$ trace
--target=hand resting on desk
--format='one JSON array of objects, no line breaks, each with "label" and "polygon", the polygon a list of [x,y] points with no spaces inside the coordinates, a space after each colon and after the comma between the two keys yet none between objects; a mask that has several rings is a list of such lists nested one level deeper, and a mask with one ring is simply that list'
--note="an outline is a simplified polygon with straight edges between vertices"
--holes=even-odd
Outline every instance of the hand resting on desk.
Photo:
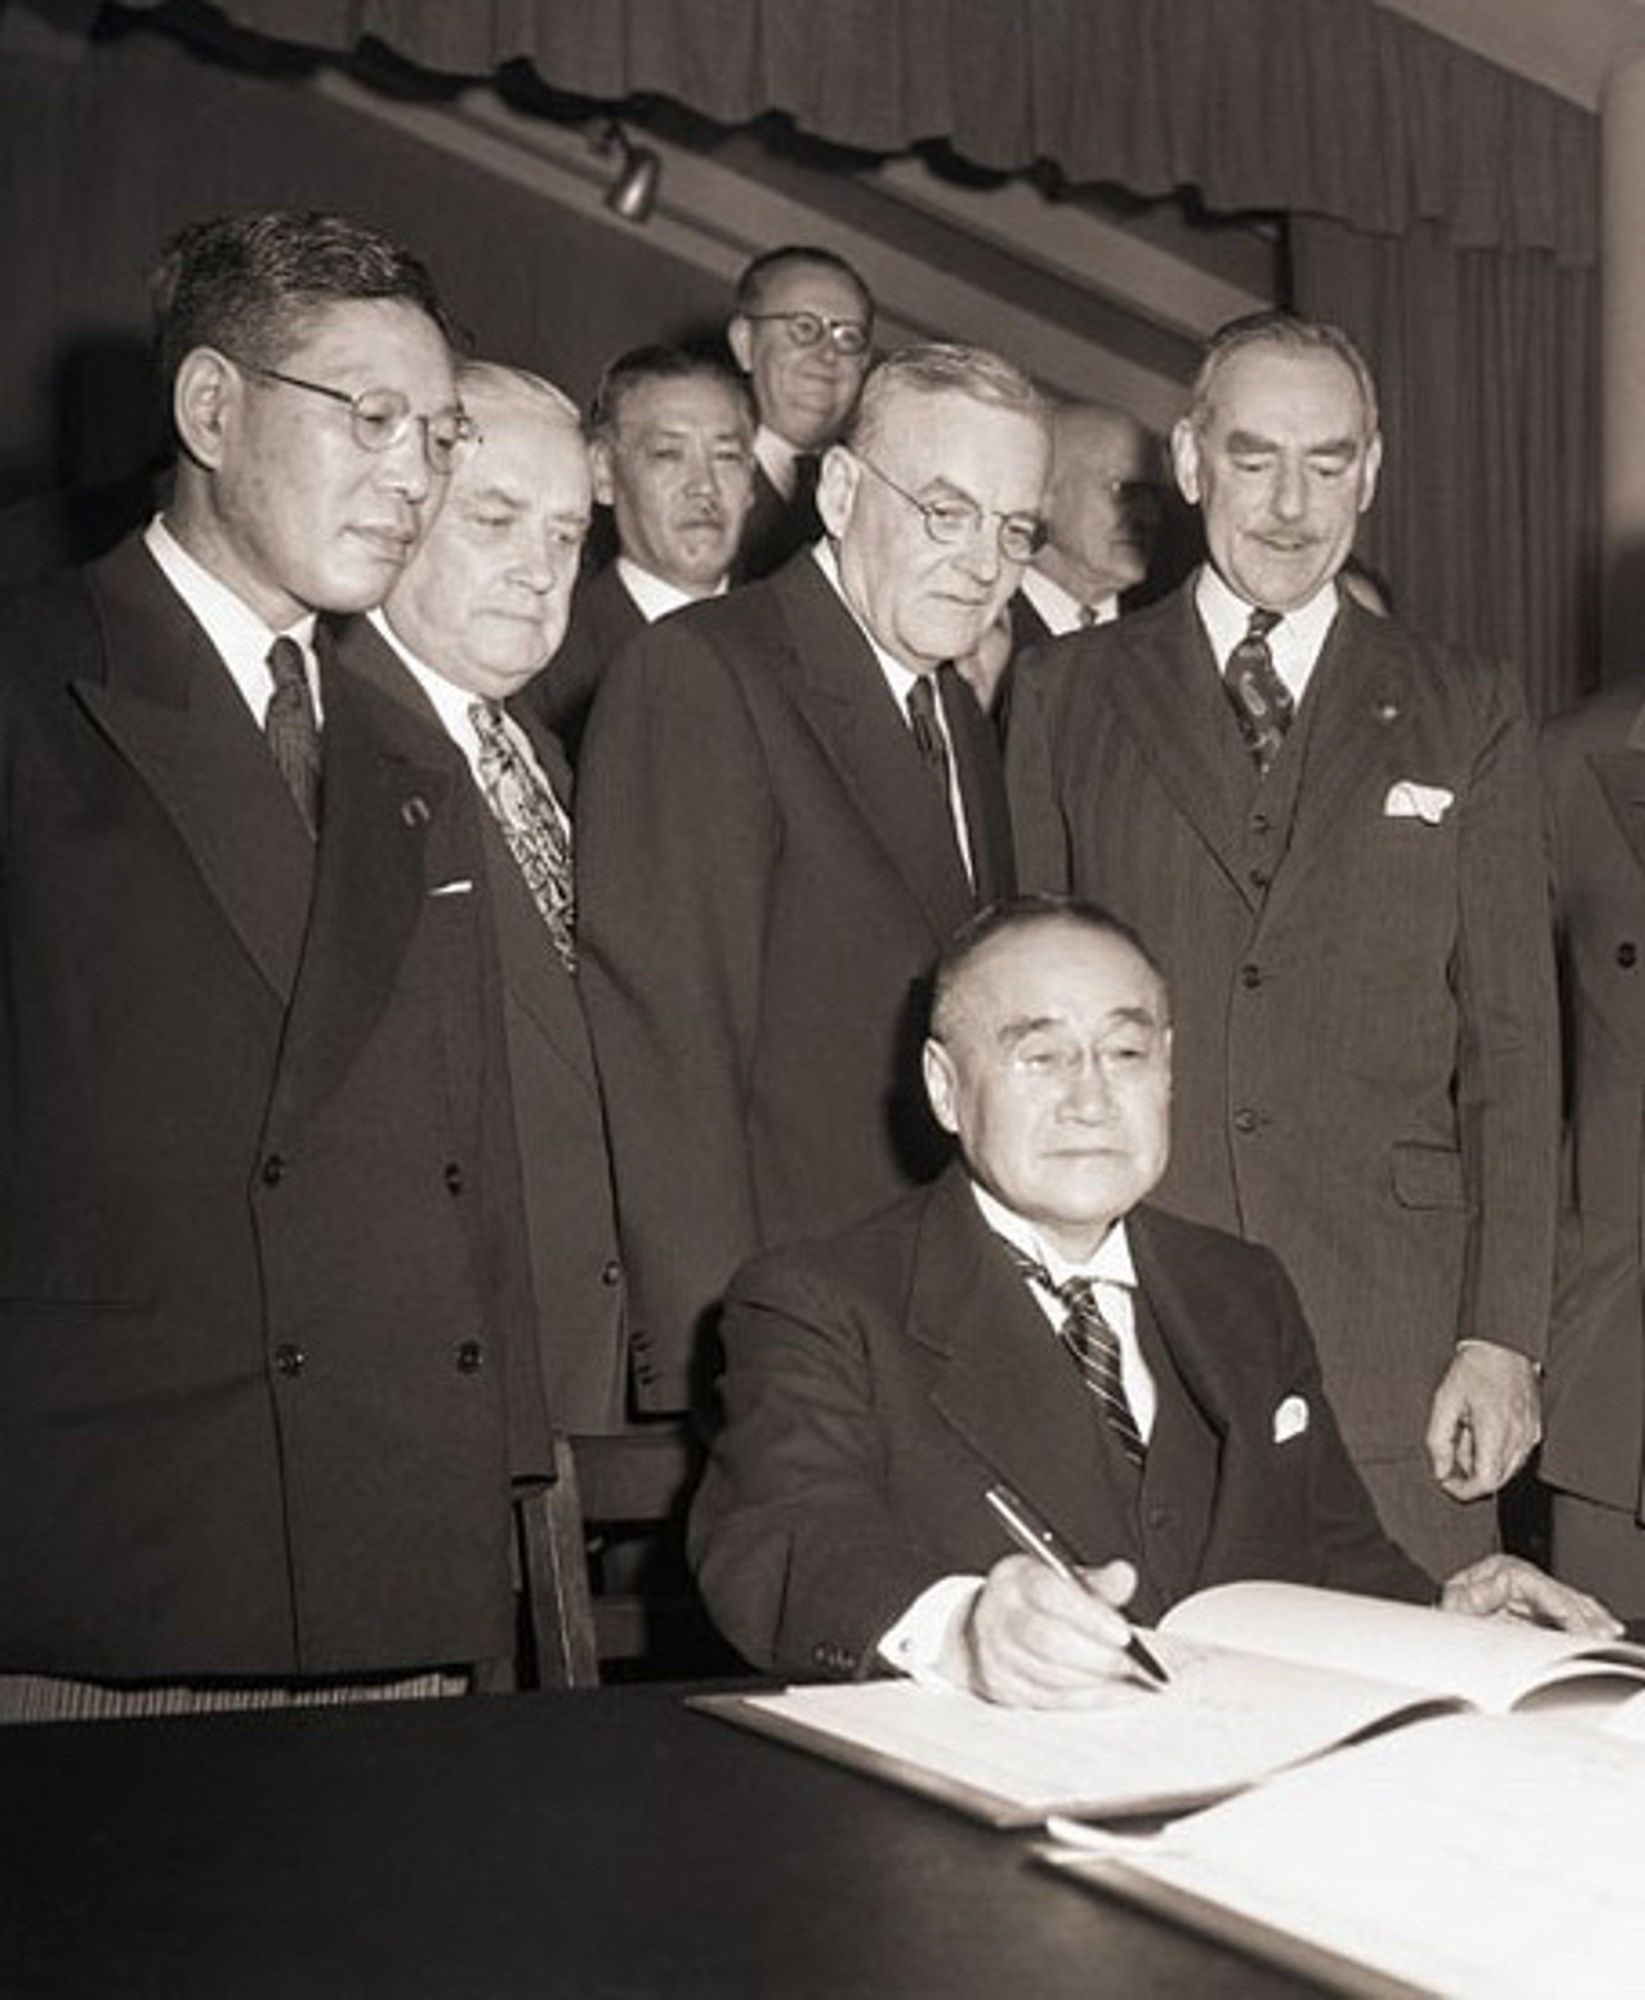
[{"label": "hand resting on desk", "polygon": [[1552,1577],[1524,1559],[1500,1553],[1490,1555],[1455,1573],[1442,1587],[1441,1608],[1483,1617],[1504,1611],[1577,1634],[1608,1640],[1622,1635],[1624,1627],[1597,1599]]},{"label": "hand resting on desk", "polygon": [[1135,1592],[1137,1577],[1131,1565],[1123,1560],[1081,1571],[1086,1587],[1078,1588],[1025,1555],[1013,1554],[996,1563],[965,1613],[954,1620],[937,1663],[944,1679],[988,1700],[1006,1705],[1069,1709],[1102,1702],[1106,1682],[1135,1674],[1124,1649],[1131,1629],[1121,1610]]}]

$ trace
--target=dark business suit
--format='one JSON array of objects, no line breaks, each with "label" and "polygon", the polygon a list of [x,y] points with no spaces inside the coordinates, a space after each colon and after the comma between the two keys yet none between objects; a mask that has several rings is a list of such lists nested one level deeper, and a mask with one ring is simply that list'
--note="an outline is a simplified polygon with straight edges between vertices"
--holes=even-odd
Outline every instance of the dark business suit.
[{"label": "dark business suit", "polygon": [[1009,889],[1013,864],[993,735],[966,688],[952,674],[945,712],[973,836],[977,887],[968,882],[948,814],[865,637],[809,553],[766,582],[669,616],[629,645],[606,678],[584,754],[579,791],[579,886],[584,988],[607,1100],[635,1317],[659,1348],[654,1407],[682,1405],[699,1325],[737,1266],[756,1249],[847,1220],[935,1172],[948,1150],[925,1105],[916,1058],[924,1016],[921,984],[944,939],[975,906]]},{"label": "dark business suit", "polygon": [[816,461],[813,456],[805,466],[797,468],[797,487],[791,498],[780,491],[756,458],[754,464],[752,505],[745,524],[732,576],[737,583],[768,578],[799,551],[813,544],[824,531],[815,503]]},{"label": "dark business suit", "polygon": [[1342,1445],[1294,1293],[1272,1256],[1146,1207],[1127,1219],[1138,1280],[1138,1332],[1162,1395],[1140,1483],[1112,1444],[1077,1369],[983,1217],[958,1165],[940,1181],[832,1238],[772,1253],[738,1274],[724,1311],[724,1418],[694,1510],[691,1541],[700,1584],[718,1624],[753,1663],[779,1672],[846,1677],[871,1670],[875,1642],[929,1585],[948,1574],[985,1572],[1012,1547],[983,1499],[998,1481],[1019,1492],[1086,1561],[1128,1557],[1140,1571],[1134,1613],[1146,1623],[1191,1590],[1261,1576],[1432,1601],[1434,1585],[1386,1539]]},{"label": "dark business suit", "polygon": [[[1620,1615],[1645,1616],[1645,1407],[1645,1272],[1640,1241],[1645,1209],[1645,783],[1645,678],[1634,676],[1611,687],[1544,730],[1541,756],[1549,808],[1565,1021],[1567,1160],[1547,1382],[1541,1477],[1556,1490],[1554,1565],[1614,1597]],[[1616,1512],[1606,1532],[1614,1551],[1608,1571],[1572,1567],[1563,1559],[1565,1495]]]},{"label": "dark business suit", "polygon": [[[523,876],[489,810],[481,819],[490,904],[500,957],[510,1085],[536,1308],[539,1356],[554,1424],[570,1434],[608,1432],[622,1426],[627,1358],[622,1270],[618,1255],[604,1120],[590,1042],[575,979],[560,960]],[[349,621],[339,645],[343,662],[372,685],[405,704],[422,724],[445,740],[438,719],[417,683],[367,620]],[[526,714],[519,717],[556,796],[569,811],[572,778],[554,738]]]},{"label": "dark business suit", "polygon": [[1490,1545],[1492,1509],[1458,1507],[1434,1485],[1422,1448],[1431,1398],[1460,1337],[1475,1336],[1539,1356],[1548,1314],[1557,1147],[1554,998],[1538,801],[1526,722],[1507,675],[1343,604],[1283,750],[1260,788],[1223,691],[1188,586],[1155,608],[1051,645],[1019,685],[1009,752],[1025,884],[1072,887],[1133,922],[1161,962],[1171,993],[1174,1033],[1173,1149],[1160,1203],[1274,1248],[1298,1288],[1349,1446],[1383,1508],[1390,1531],[1438,1573]]},{"label": "dark business suit", "polygon": [[323,665],[325,792],[320,839],[313,845],[229,674],[139,541],[10,605],[0,628],[6,938],[0,1116],[0,1667],[82,1676],[332,1675],[505,1655],[512,1648],[509,1475],[542,1468],[547,1435],[531,1359],[494,963],[481,909],[479,828],[459,759],[375,690]]},{"label": "dark business suit", "polygon": [[647,621],[627,589],[613,561],[593,576],[580,579],[574,592],[566,633],[551,662],[530,684],[515,706],[555,733],[567,758],[575,765],[589,714],[604,668],[627,641],[644,628]]}]

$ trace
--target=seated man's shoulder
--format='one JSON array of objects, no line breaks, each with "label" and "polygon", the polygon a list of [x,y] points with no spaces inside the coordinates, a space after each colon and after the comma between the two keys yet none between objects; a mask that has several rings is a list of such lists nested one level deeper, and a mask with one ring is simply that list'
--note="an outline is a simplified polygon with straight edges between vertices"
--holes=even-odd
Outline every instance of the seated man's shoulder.
[{"label": "seated man's shoulder", "polygon": [[899,1302],[905,1296],[932,1190],[919,1189],[829,1235],[799,1240],[757,1254],[738,1271],[727,1293],[728,1312],[740,1307],[786,1307],[808,1301],[848,1312],[862,1306],[884,1307]]},{"label": "seated man's shoulder", "polygon": [[1202,1272],[1234,1288],[1270,1290],[1276,1282],[1287,1283],[1281,1263],[1271,1250],[1213,1225],[1198,1222],[1145,1202],[1128,1217],[1128,1227],[1166,1271],[1182,1268]]}]

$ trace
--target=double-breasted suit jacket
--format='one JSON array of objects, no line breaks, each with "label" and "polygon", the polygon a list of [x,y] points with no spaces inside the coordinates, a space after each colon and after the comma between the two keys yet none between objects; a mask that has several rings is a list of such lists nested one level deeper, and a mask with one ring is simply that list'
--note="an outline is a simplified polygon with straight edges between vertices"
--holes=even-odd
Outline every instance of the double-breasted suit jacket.
[{"label": "double-breasted suit jacket", "polygon": [[[619,1429],[624,1414],[627,1353],[623,1275],[618,1248],[602,1102],[576,979],[559,957],[518,865],[489,810],[480,813],[489,898],[500,960],[510,1086],[535,1299],[538,1355],[554,1424],[570,1434]],[[356,619],[346,625],[338,647],[345,666],[405,705],[424,727],[445,741],[438,719],[415,680],[368,620]],[[561,805],[571,810],[571,775],[556,741],[517,700],[516,714]]]},{"label": "double-breasted suit jacket", "polygon": [[923,982],[942,943],[971,910],[1011,885],[1010,835],[996,745],[968,690],[951,674],[944,707],[972,839],[975,885],[968,879],[949,816],[863,633],[808,552],[769,581],[662,619],[628,647],[606,675],[579,771],[579,889],[584,991],[607,1101],[634,1318],[662,1357],[651,1387],[659,1409],[684,1402],[698,1328],[738,1265],[757,1248],[842,1223],[938,1170],[947,1148],[926,1107],[916,1058],[924,1024]]},{"label": "double-breasted suit jacket", "polygon": [[1542,760],[1549,806],[1567,1057],[1567,1154],[1554,1316],[1548,1361],[1542,1477],[1556,1487],[1639,1519],[1645,1510],[1645,1108],[1645,678],[1635,676],[1612,687],[1543,731]]},{"label": "double-breasted suit jacket", "polygon": [[1387,1539],[1344,1451],[1293,1291],[1270,1254],[1146,1207],[1127,1218],[1138,1283],[1138,1327],[1162,1394],[1141,1483],[1130,1483],[1077,1369],[982,1216],[958,1165],[938,1182],[829,1240],[775,1251],[739,1273],[724,1310],[724,1416],[691,1520],[698,1580],[717,1622],[753,1663],[781,1672],[844,1678],[872,1670],[875,1642],[928,1586],[947,1574],[983,1573],[1012,1548],[984,1498],[1001,1481],[1022,1495],[1086,1562],[1127,1556],[1140,1570],[1134,1614],[1147,1623],[1193,1589],[1244,1578],[1277,1578],[1432,1602],[1434,1584]]},{"label": "double-breasted suit jacket", "polygon": [[644,628],[647,621],[613,563],[577,583],[565,636],[549,665],[532,681],[514,705],[521,716],[529,715],[554,733],[571,763],[576,762],[592,704],[605,668],[624,644]]},{"label": "double-breasted suit jacket", "polygon": [[[1540,1356],[1548,1312],[1557,1165],[1556,1009],[1539,805],[1526,720],[1506,675],[1343,603],[1282,753],[1261,785],[1240,740],[1188,585],[1155,608],[1050,646],[1017,686],[1010,759],[1024,883],[1093,896],[1134,925],[1160,960],[1170,991],[1174,1025],[1172,1162],[1157,1197],[1165,1206],[1273,1247],[1296,1283],[1350,1449],[1361,1464],[1409,1459],[1412,1503],[1446,1521],[1472,1520],[1435,1488],[1421,1455],[1431,1398],[1458,1339],[1475,1336]],[[1440,1560],[1404,1516],[1389,1524],[1430,1564]]]},{"label": "double-breasted suit jacket", "polygon": [[511,1648],[509,1474],[542,1465],[547,1431],[534,1379],[493,952],[481,917],[479,832],[461,766],[382,695],[323,664],[325,790],[320,838],[312,844],[227,669],[138,540],[9,606],[0,636],[0,796],[6,971],[0,994],[0,1665],[89,1676],[324,1675],[496,1657]]}]

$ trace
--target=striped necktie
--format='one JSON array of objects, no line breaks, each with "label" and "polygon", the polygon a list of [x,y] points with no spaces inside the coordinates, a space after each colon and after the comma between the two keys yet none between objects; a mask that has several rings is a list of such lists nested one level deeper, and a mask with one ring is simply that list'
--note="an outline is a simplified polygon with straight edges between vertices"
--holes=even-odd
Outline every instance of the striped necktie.
[{"label": "striped necktie", "polygon": [[1057,1298],[1066,1307],[1066,1316],[1057,1329],[1059,1339],[1075,1361],[1082,1378],[1129,1462],[1140,1470],[1148,1452],[1124,1387],[1119,1336],[1100,1310],[1092,1278],[1077,1275],[1057,1284],[1043,1265],[1002,1237],[1007,1252],[1023,1276]]}]

